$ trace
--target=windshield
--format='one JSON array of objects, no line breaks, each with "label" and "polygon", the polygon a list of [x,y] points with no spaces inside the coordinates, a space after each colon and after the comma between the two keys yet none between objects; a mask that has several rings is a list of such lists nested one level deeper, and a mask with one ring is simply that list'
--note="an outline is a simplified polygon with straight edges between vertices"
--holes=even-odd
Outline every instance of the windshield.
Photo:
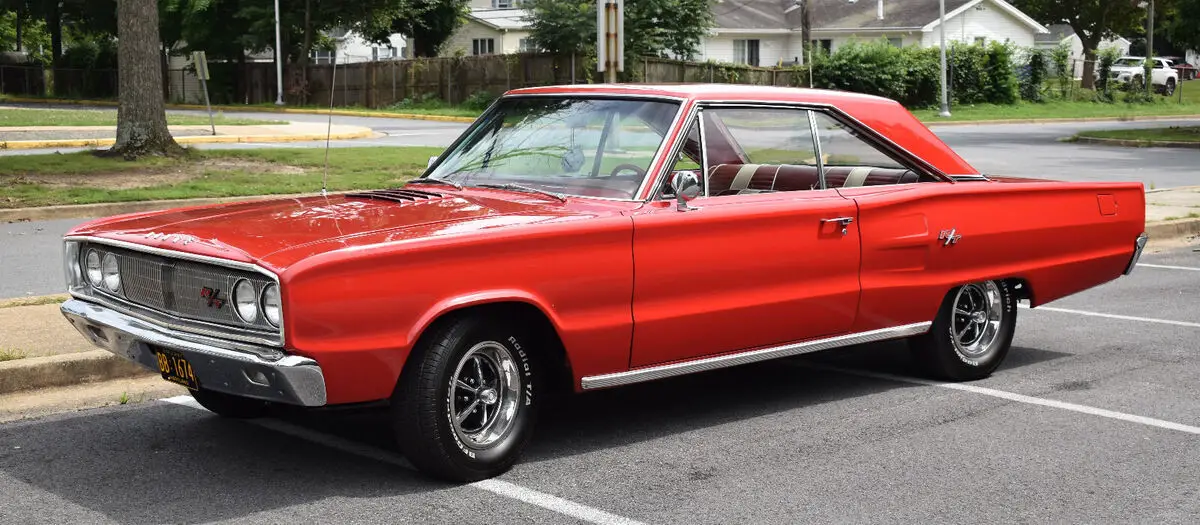
[{"label": "windshield", "polygon": [[1131,58],[1123,58],[1115,61],[1112,65],[1119,67],[1143,67],[1145,61],[1141,59]]},{"label": "windshield", "polygon": [[470,186],[488,184],[516,184],[567,195],[630,199],[634,197],[679,108],[678,102],[624,98],[544,97],[512,97],[503,99],[477,121],[463,141],[444,154],[428,177]]}]

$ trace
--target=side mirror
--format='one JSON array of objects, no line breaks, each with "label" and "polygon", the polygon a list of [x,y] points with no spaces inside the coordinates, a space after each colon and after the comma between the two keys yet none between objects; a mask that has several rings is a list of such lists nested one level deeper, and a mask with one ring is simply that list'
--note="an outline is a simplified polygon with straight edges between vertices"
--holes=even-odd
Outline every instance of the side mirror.
[{"label": "side mirror", "polygon": [[680,211],[687,211],[691,209],[697,209],[688,206],[688,202],[698,197],[702,193],[703,189],[697,174],[687,171],[673,172],[670,184],[677,200],[677,209]]},{"label": "side mirror", "polygon": [[430,156],[427,164],[427,168],[430,167],[437,161],[438,157],[436,156]]}]

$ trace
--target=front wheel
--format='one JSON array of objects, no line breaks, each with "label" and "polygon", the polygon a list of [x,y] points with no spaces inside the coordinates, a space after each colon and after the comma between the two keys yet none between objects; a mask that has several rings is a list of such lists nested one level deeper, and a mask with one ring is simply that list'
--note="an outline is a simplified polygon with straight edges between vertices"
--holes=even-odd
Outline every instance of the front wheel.
[{"label": "front wheel", "polygon": [[1163,90],[1163,94],[1169,97],[1175,92],[1176,88],[1176,81],[1173,79],[1168,79],[1165,86]]},{"label": "front wheel", "polygon": [[910,343],[917,362],[929,374],[937,378],[955,381],[982,379],[990,375],[1001,363],[1008,353],[1014,333],[1017,315],[1016,299],[1008,283],[1001,281],[986,281],[960,286],[948,293],[928,333],[913,339]]},{"label": "front wheel", "polygon": [[392,401],[394,430],[402,453],[421,471],[434,477],[454,482],[471,482],[496,476],[508,470],[517,460],[532,434],[537,412],[534,395],[540,382],[539,371],[526,345],[531,339],[513,323],[501,323],[482,317],[465,317],[443,323],[428,334],[409,357],[411,362],[402,375]]}]

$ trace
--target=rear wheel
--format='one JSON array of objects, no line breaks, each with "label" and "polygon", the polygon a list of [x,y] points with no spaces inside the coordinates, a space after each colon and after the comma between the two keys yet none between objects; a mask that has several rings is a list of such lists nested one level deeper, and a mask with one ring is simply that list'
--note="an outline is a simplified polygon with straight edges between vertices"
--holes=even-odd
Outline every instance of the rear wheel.
[{"label": "rear wheel", "polygon": [[1001,281],[986,281],[960,286],[948,293],[929,332],[912,340],[911,345],[917,362],[928,374],[941,379],[960,381],[979,379],[989,376],[1001,363],[1008,353],[1014,333],[1017,314],[1016,299],[1008,283]]},{"label": "rear wheel", "polygon": [[207,390],[191,390],[191,395],[202,407],[221,416],[236,419],[256,418],[265,415],[269,408],[269,404],[264,401]]},{"label": "rear wheel", "polygon": [[517,460],[532,434],[538,407],[532,394],[540,389],[540,370],[525,345],[530,339],[520,327],[480,317],[465,317],[452,320],[432,329],[409,357],[410,364],[402,375],[392,401],[394,430],[402,452],[418,469],[434,477],[455,482],[469,482],[496,476],[508,470]]}]

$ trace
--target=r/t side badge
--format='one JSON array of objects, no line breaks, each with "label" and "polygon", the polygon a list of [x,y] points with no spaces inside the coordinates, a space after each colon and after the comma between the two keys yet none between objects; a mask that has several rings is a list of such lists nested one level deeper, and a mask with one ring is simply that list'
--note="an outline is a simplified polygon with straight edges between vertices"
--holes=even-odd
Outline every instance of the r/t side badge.
[{"label": "r/t side badge", "polygon": [[943,241],[943,246],[948,246],[952,244],[956,244],[961,237],[961,235],[956,233],[956,227],[955,229],[943,230],[939,233],[938,240]]}]

